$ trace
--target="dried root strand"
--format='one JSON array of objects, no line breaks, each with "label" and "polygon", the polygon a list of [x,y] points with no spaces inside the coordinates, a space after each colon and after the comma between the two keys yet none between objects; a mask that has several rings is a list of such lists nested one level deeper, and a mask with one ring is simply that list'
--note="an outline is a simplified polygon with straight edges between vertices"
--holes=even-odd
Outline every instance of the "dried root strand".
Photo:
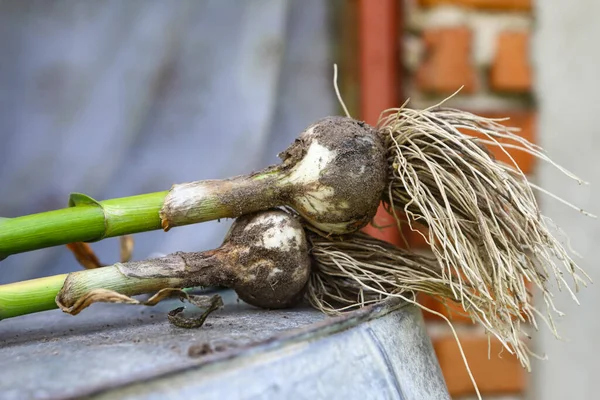
[{"label": "dried root strand", "polygon": [[336,314],[349,310],[380,302],[390,297],[397,297],[410,300],[418,293],[428,294],[452,301],[459,301],[454,292],[462,292],[472,306],[477,307],[484,300],[474,291],[461,286],[458,279],[449,280],[444,277],[436,259],[428,255],[423,255],[402,249],[363,233],[357,233],[339,237],[325,237],[310,232],[309,238],[313,260],[313,268],[307,292],[307,299],[316,308],[329,314]]},{"label": "dried root strand", "polygon": [[[426,239],[440,267],[440,279],[449,283],[450,297],[461,302],[473,319],[477,320],[511,352],[516,353],[523,365],[529,369],[529,358],[532,354],[522,339],[527,322],[537,329],[537,318],[543,319],[558,338],[551,316],[557,312],[548,286],[554,281],[559,289],[566,288],[577,302],[576,297],[563,276],[563,270],[573,279],[575,291],[589,279],[570,257],[567,251],[553,234],[551,221],[541,214],[534,193],[535,187],[516,166],[497,162],[483,145],[499,146],[507,155],[506,147],[526,152],[541,160],[551,163],[568,176],[584,183],[572,174],[556,164],[537,146],[520,137],[500,123],[500,119],[490,119],[439,105],[428,109],[416,111],[405,107],[388,110],[382,114],[378,128],[388,147],[389,183],[383,199],[400,224],[401,218],[394,210],[403,209],[411,225],[416,222],[429,228]],[[533,306],[527,282],[540,290],[547,306],[544,313]],[[485,139],[477,139],[461,131],[476,132]],[[473,302],[473,293],[477,293],[477,302]]]}]

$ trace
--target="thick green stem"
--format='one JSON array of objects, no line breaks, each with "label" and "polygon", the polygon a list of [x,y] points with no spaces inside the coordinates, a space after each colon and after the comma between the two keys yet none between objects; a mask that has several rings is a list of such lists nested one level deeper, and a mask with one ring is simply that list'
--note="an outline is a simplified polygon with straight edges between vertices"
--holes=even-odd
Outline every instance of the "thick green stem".
[{"label": "thick green stem", "polygon": [[91,242],[117,236],[178,226],[223,218],[234,218],[247,213],[266,209],[284,204],[281,194],[284,189],[278,178],[280,173],[274,168],[263,173],[223,180],[211,180],[173,186],[171,190],[167,191],[109,200],[99,202],[82,194],[71,194],[68,208],[14,218],[0,219],[0,260],[12,254],[76,242]]},{"label": "thick green stem", "polygon": [[[120,271],[117,265],[88,270],[84,270],[76,272],[70,274],[65,289],[68,293],[68,298],[75,299],[95,289],[105,289],[114,291],[127,296],[133,296],[146,293],[152,293],[161,289],[181,286],[182,279],[175,277],[133,277],[127,276]],[[144,260],[135,264],[141,264],[146,263]],[[151,263],[152,259],[147,262]]]},{"label": "thick green stem", "polygon": [[[0,320],[17,316],[59,308],[55,300],[64,285],[66,290],[62,294],[69,299],[77,299],[95,289],[108,289],[127,296],[132,296],[147,293],[153,293],[165,288],[181,287],[183,279],[175,277],[138,278],[126,276],[115,266],[109,266],[96,269],[86,270],[43,278],[3,285],[0,285]],[[68,284],[64,284],[68,276]]]},{"label": "thick green stem", "polygon": [[54,276],[9,284],[4,285],[0,285],[0,320],[13,317],[57,308],[55,301],[56,296],[60,290],[68,274],[63,274]]},{"label": "thick green stem", "polygon": [[94,241],[109,237],[118,236],[151,230],[160,229],[160,219],[158,213],[168,192],[161,192],[149,194],[109,200],[101,202],[96,202],[92,199],[82,195],[72,195],[69,208],[14,218],[0,220],[0,259],[9,255],[58,245],[82,241]]}]

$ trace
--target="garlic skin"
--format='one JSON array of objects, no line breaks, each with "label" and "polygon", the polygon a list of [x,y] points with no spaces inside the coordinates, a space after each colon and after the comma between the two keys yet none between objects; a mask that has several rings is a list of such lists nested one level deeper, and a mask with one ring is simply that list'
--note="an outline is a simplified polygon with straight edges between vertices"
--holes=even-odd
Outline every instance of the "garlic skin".
[{"label": "garlic skin", "polygon": [[293,145],[280,155],[284,166],[292,164],[283,181],[293,187],[287,191],[292,195],[287,199],[291,206],[313,226],[328,234],[343,234],[353,232],[365,226],[375,216],[386,182],[387,173],[385,150],[381,139],[374,128],[362,122],[346,117],[327,117],[308,127],[300,136]]},{"label": "garlic skin", "polygon": [[270,210],[240,217],[235,221],[227,235],[221,248],[227,255],[227,261],[223,260],[223,264],[228,264],[229,286],[233,288],[242,300],[252,305],[264,308],[282,308],[291,306],[302,298],[309,278],[311,262],[304,230],[300,222],[290,214],[279,210]]}]

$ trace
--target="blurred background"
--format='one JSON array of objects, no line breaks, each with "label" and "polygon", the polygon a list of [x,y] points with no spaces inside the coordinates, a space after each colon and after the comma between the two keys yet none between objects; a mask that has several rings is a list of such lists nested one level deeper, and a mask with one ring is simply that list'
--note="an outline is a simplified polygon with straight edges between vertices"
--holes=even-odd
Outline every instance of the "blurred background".
[{"label": "blurred background", "polygon": [[[0,92],[3,96],[0,111],[0,184],[6,194],[0,200],[0,215],[8,217],[65,207],[70,192],[82,192],[100,200],[169,189],[172,184],[204,179],[219,179],[247,173],[277,162],[277,154],[286,148],[309,123],[336,112],[332,87],[332,56],[331,25],[327,2],[207,0],[197,1],[69,1],[0,1]],[[230,222],[223,221],[175,229],[168,235],[156,231],[135,236],[135,259],[145,258],[154,253],[203,250],[219,246]],[[7,258],[0,279],[4,282],[70,271],[79,268],[65,248],[55,248]],[[111,263],[118,260],[118,240],[111,239],[93,245],[103,262]]]},{"label": "blurred background", "polygon": [[[332,85],[333,62],[340,67],[339,87],[352,115],[374,124],[383,108],[398,106],[410,96],[412,108],[430,107],[463,86],[463,90],[448,104],[487,116],[510,117],[508,125],[520,127],[522,136],[543,146],[555,160],[595,186],[579,186],[566,180],[550,165],[538,163],[523,153],[512,153],[531,180],[594,214],[600,213],[594,201],[600,184],[599,137],[596,117],[600,114],[600,51],[595,44],[600,37],[600,3],[594,0],[279,0],[66,1],[0,0],[0,216],[11,217],[65,207],[70,191],[82,192],[100,200],[168,189],[173,183],[234,176],[278,162],[276,156],[307,126],[320,117],[341,113]],[[486,399],[596,399],[600,383],[595,374],[599,352],[600,321],[593,311],[600,303],[600,296],[592,285],[579,296],[581,307],[565,296],[557,298],[560,309],[568,314],[557,323],[565,341],[555,341],[544,327],[533,339],[533,346],[550,360],[535,363],[531,375],[523,370],[515,358],[503,352],[498,358],[499,344],[492,343],[491,361],[487,359],[487,340],[483,332],[452,312],[455,322],[474,375]],[[218,246],[230,222],[223,221],[135,235],[135,259],[163,252],[204,250]],[[593,252],[600,234],[597,224],[549,197],[540,196],[543,211],[569,235],[584,267],[597,282],[599,276]],[[0,284],[80,269],[66,248],[53,248],[10,257],[2,262]],[[452,397],[470,399],[474,392],[454,340],[442,321],[429,314],[425,318]],[[117,262],[119,242],[114,239],[92,244],[104,263]],[[369,230],[375,235],[397,243],[399,234],[393,230]],[[423,246],[417,234],[410,235],[412,246]],[[428,298],[421,299],[427,306],[438,307]]]}]

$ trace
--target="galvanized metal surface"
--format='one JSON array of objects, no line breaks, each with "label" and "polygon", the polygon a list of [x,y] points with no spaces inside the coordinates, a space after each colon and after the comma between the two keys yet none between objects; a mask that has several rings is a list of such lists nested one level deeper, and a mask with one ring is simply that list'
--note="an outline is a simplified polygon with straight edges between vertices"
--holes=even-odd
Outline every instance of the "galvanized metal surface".
[{"label": "galvanized metal surface", "polygon": [[419,311],[412,306],[368,308],[334,319],[307,308],[279,311],[260,310],[237,302],[234,295],[227,292],[225,308],[209,317],[208,324],[199,329],[189,330],[173,327],[166,321],[166,311],[177,306],[178,302],[168,302],[153,308],[119,305],[94,305],[76,318],[53,311],[0,322],[0,399],[92,398],[153,399],[178,398],[227,399],[301,399],[305,398],[352,399],[445,399],[449,397]]}]

